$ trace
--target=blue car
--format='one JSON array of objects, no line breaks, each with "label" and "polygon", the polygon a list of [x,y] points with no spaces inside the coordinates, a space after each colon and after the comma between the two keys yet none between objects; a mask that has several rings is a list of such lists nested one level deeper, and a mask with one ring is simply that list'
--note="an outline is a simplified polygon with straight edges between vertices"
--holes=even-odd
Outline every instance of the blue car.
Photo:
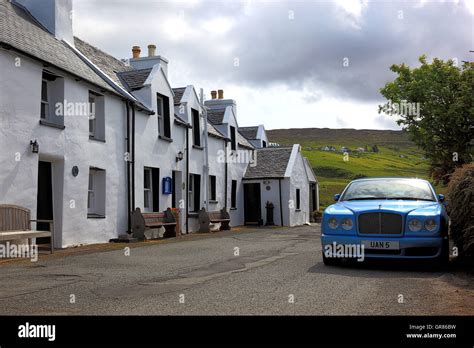
[{"label": "blue car", "polygon": [[449,220],[443,203],[444,195],[436,195],[434,188],[428,181],[420,179],[396,178],[366,178],[351,181],[341,193],[334,196],[336,203],[328,207],[323,213],[321,239],[324,265],[337,264],[341,259],[356,258],[360,261],[371,258],[398,259],[430,259],[444,264],[449,260],[448,225]]}]

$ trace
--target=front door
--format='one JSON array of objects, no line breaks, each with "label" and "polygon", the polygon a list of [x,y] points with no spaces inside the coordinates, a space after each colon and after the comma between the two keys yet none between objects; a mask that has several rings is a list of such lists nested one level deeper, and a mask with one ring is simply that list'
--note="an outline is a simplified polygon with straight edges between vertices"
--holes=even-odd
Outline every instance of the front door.
[{"label": "front door", "polygon": [[260,183],[253,183],[251,184],[244,184],[244,216],[245,224],[258,224],[258,225],[262,224],[261,207],[261,198]]},{"label": "front door", "polygon": [[[53,204],[52,181],[52,164],[49,162],[39,161],[38,172],[38,181],[37,204],[37,220],[53,220]],[[37,223],[37,230],[41,230],[45,231],[50,229],[49,223]],[[37,241],[38,244],[49,243],[49,238],[38,238]]]}]

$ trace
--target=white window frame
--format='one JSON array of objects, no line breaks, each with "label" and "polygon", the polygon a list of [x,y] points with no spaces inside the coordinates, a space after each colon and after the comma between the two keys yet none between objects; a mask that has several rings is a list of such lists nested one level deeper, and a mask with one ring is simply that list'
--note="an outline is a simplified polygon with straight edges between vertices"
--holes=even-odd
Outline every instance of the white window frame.
[{"label": "white window frame", "polygon": [[[144,168],[144,210],[150,212],[154,211],[153,210],[153,182],[152,169],[150,168]],[[146,183],[145,176],[147,176],[148,174],[149,186],[150,187],[146,187],[145,184]],[[146,197],[148,197],[148,207],[146,203],[146,201]]]},{"label": "white window frame", "polygon": [[[42,79],[41,90],[41,106],[45,105],[45,111],[44,118],[41,114],[41,109],[40,112],[40,118],[46,120],[50,119],[49,118],[49,81],[45,79]],[[44,82],[46,85],[46,99],[43,99],[43,86]]]},{"label": "white window frame", "polygon": [[96,194],[95,189],[95,181],[94,174],[92,169],[90,169],[89,173],[88,194],[88,214],[94,214],[95,212],[95,208],[96,204],[95,199]]},{"label": "white window frame", "polygon": [[195,195],[194,188],[194,176],[193,174],[189,174],[189,179],[188,198],[188,203],[189,211],[194,211],[194,193]]},{"label": "white window frame", "polygon": [[94,103],[94,110],[96,111],[97,102],[96,97],[93,93],[89,92],[89,136],[93,138],[95,137],[97,128],[96,125],[96,115],[92,115],[92,111],[91,108]]},{"label": "white window frame", "polygon": [[157,109],[156,107],[158,122],[158,134],[160,135],[164,135],[162,134],[163,130],[163,124],[164,104],[164,99],[158,95],[156,96],[157,100]]}]

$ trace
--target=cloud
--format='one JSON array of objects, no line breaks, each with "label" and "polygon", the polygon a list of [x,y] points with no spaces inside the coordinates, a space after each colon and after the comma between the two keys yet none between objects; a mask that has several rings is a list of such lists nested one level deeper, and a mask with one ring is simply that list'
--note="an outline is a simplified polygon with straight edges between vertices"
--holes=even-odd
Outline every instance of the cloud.
[{"label": "cloud", "polygon": [[[228,97],[260,95],[267,95],[267,91],[277,91],[281,94],[258,98],[246,109],[254,122],[265,117],[256,112],[272,112],[273,116],[267,127],[272,128],[277,124],[285,125],[290,123],[281,110],[286,110],[290,97],[295,116],[291,119],[308,125],[308,113],[352,105],[353,112],[365,112],[358,115],[359,119],[340,114],[348,125],[357,129],[359,124],[390,127],[389,123],[374,121],[374,114],[367,112],[368,105],[376,112],[378,104],[384,101],[378,90],[395,76],[389,69],[391,64],[405,63],[417,66],[420,54],[446,59],[456,57],[460,61],[473,59],[468,51],[474,49],[472,5],[468,2],[419,2],[315,1],[290,2],[276,1],[188,1],[182,2],[139,0],[133,2],[122,0],[82,0],[75,2],[75,31],[78,36],[119,58],[130,58],[132,45],[157,44],[157,52],[170,59],[169,76],[173,86],[193,84],[206,90],[224,88]],[[337,125],[337,121],[317,116],[313,126]],[[236,100],[241,105],[249,100]],[[273,104],[269,106],[260,105],[264,102]]]}]

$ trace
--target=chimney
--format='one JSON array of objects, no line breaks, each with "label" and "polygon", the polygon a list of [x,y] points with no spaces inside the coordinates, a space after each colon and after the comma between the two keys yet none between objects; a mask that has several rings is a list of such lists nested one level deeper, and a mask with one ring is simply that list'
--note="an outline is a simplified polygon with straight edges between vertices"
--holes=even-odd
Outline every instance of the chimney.
[{"label": "chimney", "polygon": [[216,99],[217,97],[217,91],[213,90],[212,89],[211,94],[212,99]]},{"label": "chimney", "polygon": [[140,46],[133,46],[132,49],[133,59],[137,59],[140,58],[141,49]]},{"label": "chimney", "polygon": [[218,91],[218,99],[224,99],[224,90],[220,89]]},{"label": "chimney", "polygon": [[149,44],[148,47],[148,57],[154,57],[156,54],[156,45],[152,44]]},{"label": "chimney", "polygon": [[72,21],[73,13],[72,9],[73,7],[72,0],[44,0],[40,1],[36,0],[15,0],[15,2],[27,9],[35,19],[39,22],[52,34],[59,40],[63,40],[74,46],[74,39]]},{"label": "chimney", "polygon": [[153,68],[157,65],[159,65],[163,71],[166,77],[168,76],[168,65],[169,61],[164,57],[156,54],[156,44],[148,44],[148,56],[144,57],[140,57],[141,50],[139,46],[133,46],[132,53],[133,51],[133,56],[130,60],[130,65],[135,69],[148,69]]}]

